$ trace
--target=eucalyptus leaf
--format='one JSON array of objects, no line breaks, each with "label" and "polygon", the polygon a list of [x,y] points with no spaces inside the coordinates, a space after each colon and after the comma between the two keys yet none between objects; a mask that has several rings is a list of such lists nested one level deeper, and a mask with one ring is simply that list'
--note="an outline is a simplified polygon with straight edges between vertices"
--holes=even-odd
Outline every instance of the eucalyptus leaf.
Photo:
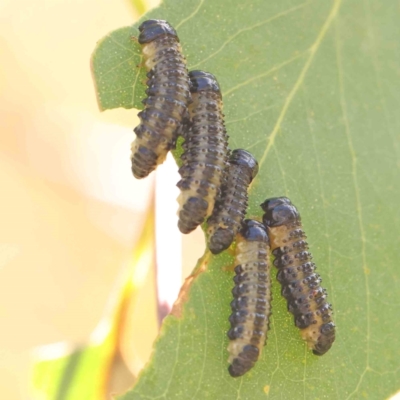
[{"label": "eucalyptus leaf", "polygon": [[167,0],[131,27],[122,28],[109,34],[98,45],[92,59],[93,71],[100,108],[142,108],[141,101],[145,96],[145,76],[140,47],[131,37],[139,35],[137,28],[142,20],[152,18],[168,20],[177,30],[190,69],[203,69],[216,75],[222,88],[230,147],[250,150],[259,161],[260,170],[250,189],[248,217],[261,218],[260,203],[267,197],[287,195],[299,209],[310,247],[332,304],[337,331],[336,341],[330,351],[322,357],[314,356],[306,347],[280,293],[279,283],[273,278],[272,322],[266,346],[255,368],[240,379],[231,378],[227,371],[227,349],[232,280],[232,256],[228,251],[216,257],[207,252],[184,287],[174,313],[165,319],[151,359],[142,372],[134,388],[120,399],[298,399],[383,399],[394,393],[400,386],[400,345],[399,335],[400,277],[397,254],[400,234],[400,112],[400,9],[396,1],[360,0],[303,1],[299,0],[270,1],[264,0]]}]

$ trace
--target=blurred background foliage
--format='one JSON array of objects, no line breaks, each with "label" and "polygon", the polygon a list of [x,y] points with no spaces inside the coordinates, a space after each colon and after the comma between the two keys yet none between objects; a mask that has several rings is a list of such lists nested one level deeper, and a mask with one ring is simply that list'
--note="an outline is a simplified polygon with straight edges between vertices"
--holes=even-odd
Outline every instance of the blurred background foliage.
[{"label": "blurred background foliage", "polygon": [[[134,23],[143,12],[157,4],[158,0],[121,0],[111,3],[106,0],[67,1],[63,0],[14,1],[4,0],[0,4],[0,34],[1,50],[0,77],[0,117],[2,129],[0,145],[0,185],[2,189],[0,215],[0,319],[2,328],[0,332],[0,391],[2,399],[15,400],[32,398],[30,375],[33,354],[48,359],[75,351],[72,345],[90,343],[95,348],[99,338],[107,339],[107,329],[99,329],[99,321],[107,320],[111,304],[122,306],[118,292],[133,260],[132,250],[140,240],[151,200],[154,180],[136,181],[131,177],[129,156],[132,128],[138,121],[134,111],[118,110],[100,113],[97,106],[90,69],[90,56],[97,41],[107,32]],[[117,360],[114,367],[120,371],[110,386],[114,392],[124,392],[133,382],[134,376],[148,358],[158,327],[158,319],[155,296],[154,271],[150,271],[142,277],[142,290],[137,292],[138,302],[149,305],[146,309],[132,305],[135,318],[143,329],[135,333],[135,348],[125,349],[131,355],[129,369]],[[197,232],[194,238],[184,238],[184,256],[190,260],[184,263],[183,275],[187,275],[204,246],[201,232]],[[36,346],[67,341],[71,346],[60,344],[31,352]],[[46,398],[37,391],[36,398]]]}]

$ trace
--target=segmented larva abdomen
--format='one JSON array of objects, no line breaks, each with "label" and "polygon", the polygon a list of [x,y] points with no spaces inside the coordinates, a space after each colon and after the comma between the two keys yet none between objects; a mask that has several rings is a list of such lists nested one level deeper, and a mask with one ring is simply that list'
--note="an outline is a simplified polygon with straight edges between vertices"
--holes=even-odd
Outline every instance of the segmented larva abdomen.
[{"label": "segmented larva abdomen", "polygon": [[237,237],[235,267],[236,276],[234,278],[235,286],[232,291],[234,299],[231,303],[232,313],[229,319],[231,323],[231,328],[228,332],[230,343],[228,349],[230,356],[228,360],[231,364],[228,369],[231,376],[236,377],[241,376],[254,366],[266,341],[266,333],[268,329],[271,310],[271,284],[269,260],[270,253],[269,240],[265,227],[259,222],[247,219],[243,221],[242,227]]},{"label": "segmented larva abdomen", "polygon": [[263,221],[268,230],[272,252],[275,257],[274,265],[279,269],[277,277],[282,286],[282,295],[287,299],[288,309],[294,316],[295,325],[300,328],[302,337],[316,355],[322,355],[328,351],[335,339],[335,326],[332,320],[332,307],[327,301],[327,291],[320,286],[321,280],[319,274],[315,273],[316,267],[312,261],[312,256],[308,249],[308,245],[305,240],[306,236],[302,228],[300,216],[296,208],[287,197],[267,199],[261,206],[264,211]]},{"label": "segmented larva abdomen", "polygon": [[246,213],[248,202],[247,188],[258,172],[258,164],[252,154],[245,150],[241,149],[235,149],[229,157],[229,163],[227,172],[222,186],[220,195],[217,199],[212,215],[208,220],[209,246],[210,251],[214,254],[218,254],[229,247],[240,227]]},{"label": "segmented larva abdomen", "polygon": [[148,71],[147,92],[148,97],[142,101],[146,108],[138,114],[141,122],[134,130],[137,136],[132,145],[132,171],[135,177],[139,179],[145,177],[164,161],[169,150],[175,147],[177,137],[181,133],[183,124],[187,116],[187,106],[191,99],[189,89],[189,79],[185,61],[176,31],[164,20],[147,20],[141,24],[139,28],[140,34],[138,40],[141,45],[146,67]]},{"label": "segmented larva abdomen", "polygon": [[227,164],[227,142],[228,138],[225,130],[222,109],[222,99],[220,90],[217,80],[212,74],[202,71],[191,71],[189,74],[191,82],[191,92],[193,101],[189,106],[191,122],[189,130],[185,133],[183,146],[184,152],[181,158],[183,163],[179,170],[182,179],[177,184],[181,191],[178,201],[180,205],[178,213],[179,218],[178,227],[182,233],[189,233],[204,221],[206,217],[210,216],[214,207],[216,197],[219,192],[223,175]]}]

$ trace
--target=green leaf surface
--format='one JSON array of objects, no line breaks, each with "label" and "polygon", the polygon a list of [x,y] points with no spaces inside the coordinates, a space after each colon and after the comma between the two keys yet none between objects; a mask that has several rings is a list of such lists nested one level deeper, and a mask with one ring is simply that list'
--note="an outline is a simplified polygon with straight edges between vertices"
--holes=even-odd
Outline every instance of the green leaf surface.
[{"label": "green leaf surface", "polygon": [[[397,2],[373,0],[280,1],[252,0],[166,0],[159,8],[151,11],[145,18],[167,19],[177,29],[190,69],[203,69],[216,75],[222,87],[230,147],[250,149],[259,161],[260,171],[251,188],[248,216],[259,218],[262,214],[259,205],[265,198],[284,195],[290,197],[301,213],[311,250],[334,308],[337,331],[336,342],[330,351],[322,357],[313,356],[303,342],[281,295],[278,282],[273,280],[272,322],[267,344],[256,367],[242,378],[232,379],[227,372],[227,336],[233,272],[228,267],[233,261],[228,252],[218,256],[207,253],[186,286],[175,312],[165,320],[151,360],[142,373],[134,388],[120,399],[250,399],[384,399],[400,388],[399,308],[400,304],[398,253],[400,230],[400,111],[400,10]],[[104,109],[119,107],[140,107],[144,94],[145,70],[136,67],[141,63],[140,46],[129,38],[138,34],[136,24],[111,33],[100,42],[93,56],[93,70],[100,107]]]},{"label": "green leaf surface", "polygon": [[[54,400],[76,400],[80,399],[93,400],[98,400],[104,398],[104,392],[107,386],[107,376],[110,365],[110,344],[107,342],[97,345],[92,344],[79,348],[73,349],[69,352],[63,353],[63,344],[58,344],[58,349],[53,345],[46,346],[41,349],[41,354],[34,364],[32,380],[34,387],[35,398],[39,399]],[[51,355],[47,358],[43,353],[50,353]]]}]

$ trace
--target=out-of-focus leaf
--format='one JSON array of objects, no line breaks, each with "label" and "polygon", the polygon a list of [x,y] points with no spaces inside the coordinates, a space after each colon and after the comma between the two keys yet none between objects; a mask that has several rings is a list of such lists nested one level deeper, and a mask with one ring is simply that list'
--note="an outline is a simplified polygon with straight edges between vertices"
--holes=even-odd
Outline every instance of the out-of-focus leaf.
[{"label": "out-of-focus leaf", "polygon": [[66,345],[61,343],[40,348],[35,361],[33,374],[34,394],[36,399],[63,400],[70,399],[75,400],[84,398],[96,400],[104,398],[105,390],[107,388],[108,374],[110,366],[114,353],[112,345],[108,339],[106,341],[96,346],[91,344],[82,347],[69,350],[65,348]]},{"label": "out-of-focus leaf", "polygon": [[[259,161],[260,170],[250,189],[248,216],[261,218],[260,203],[267,197],[288,195],[300,210],[311,250],[334,308],[337,336],[334,346],[327,354],[319,358],[311,354],[303,343],[281,296],[278,282],[273,282],[272,322],[267,345],[256,367],[242,378],[232,379],[227,372],[227,336],[232,271],[224,267],[233,262],[228,252],[216,257],[207,254],[185,286],[174,313],[165,320],[151,360],[134,387],[123,399],[253,399],[328,399],[385,398],[398,389],[400,380],[400,359],[398,307],[400,303],[398,256],[400,229],[400,115],[398,108],[400,101],[400,11],[397,3],[374,0],[284,1],[246,0],[167,0],[143,18],[166,19],[177,29],[190,69],[203,69],[216,75],[222,87],[231,148],[241,147],[252,151]],[[104,109],[118,107],[142,107],[140,102],[144,95],[144,69],[136,67],[141,64],[140,46],[129,37],[138,35],[137,24],[111,33],[100,42],[93,56],[93,70],[100,107]]]},{"label": "out-of-focus leaf", "polygon": [[149,7],[148,6],[146,1],[144,0],[126,0],[130,2],[134,8],[138,13],[140,15],[147,11]]},{"label": "out-of-focus leaf", "polygon": [[72,348],[66,343],[62,343],[44,346],[36,349],[35,354],[32,379],[35,398],[42,400],[97,400],[109,398],[109,391],[108,387],[112,364],[120,345],[121,329],[125,324],[127,304],[135,302],[138,290],[143,284],[146,276],[150,268],[154,268],[155,253],[154,222],[154,204],[151,203],[142,234],[135,248],[132,259],[122,276],[114,292],[103,317],[91,336],[89,342],[85,345]]}]

